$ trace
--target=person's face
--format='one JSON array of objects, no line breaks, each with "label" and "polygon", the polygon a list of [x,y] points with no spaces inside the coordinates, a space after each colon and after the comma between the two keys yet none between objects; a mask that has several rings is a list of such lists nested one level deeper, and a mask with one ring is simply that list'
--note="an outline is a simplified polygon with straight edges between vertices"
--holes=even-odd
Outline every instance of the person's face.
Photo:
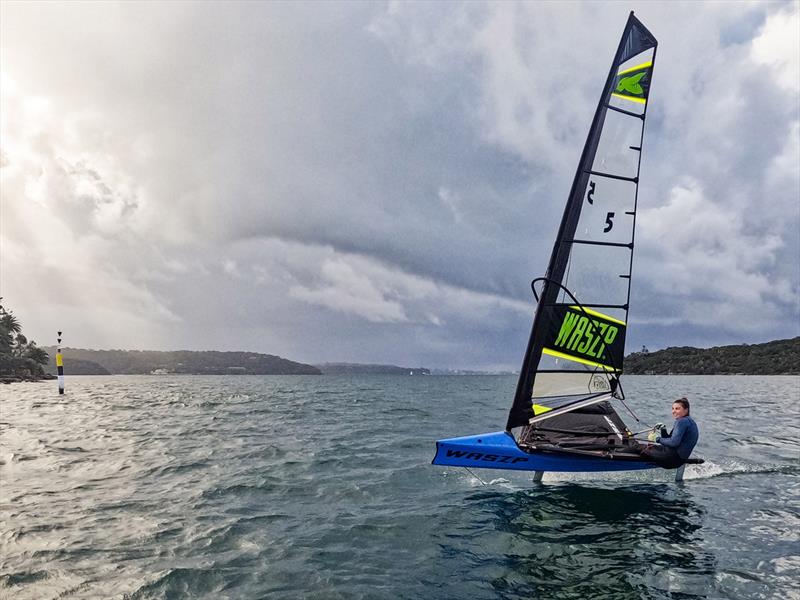
[{"label": "person's face", "polygon": [[688,409],[684,408],[682,404],[676,402],[672,404],[672,415],[674,419],[677,419],[686,416],[688,413]]}]

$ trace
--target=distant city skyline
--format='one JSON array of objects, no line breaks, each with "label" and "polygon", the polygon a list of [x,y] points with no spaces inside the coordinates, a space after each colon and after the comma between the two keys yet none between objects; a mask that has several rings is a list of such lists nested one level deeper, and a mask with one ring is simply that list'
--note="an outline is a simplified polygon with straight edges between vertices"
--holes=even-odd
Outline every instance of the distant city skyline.
[{"label": "distant city skyline", "polygon": [[659,40],[644,141],[627,350],[751,343],[800,336],[800,3],[744,3],[106,3],[1,3],[0,17],[0,295],[39,346],[53,345],[60,329],[65,347],[161,350],[237,350],[267,353],[310,364],[341,362],[516,372],[521,364],[535,309],[529,281],[543,275],[592,115],[629,10],[633,10]]}]

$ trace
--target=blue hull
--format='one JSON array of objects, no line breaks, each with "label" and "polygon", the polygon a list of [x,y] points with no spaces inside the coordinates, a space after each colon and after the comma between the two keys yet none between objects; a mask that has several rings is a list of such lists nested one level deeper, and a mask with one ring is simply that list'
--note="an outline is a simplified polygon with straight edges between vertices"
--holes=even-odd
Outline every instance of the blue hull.
[{"label": "blue hull", "polygon": [[477,435],[441,440],[437,441],[437,452],[431,464],[446,466],[518,470],[523,471],[578,472],[595,472],[637,470],[657,468],[655,464],[643,461],[623,460],[543,453],[528,453],[521,450],[510,433],[502,431]]}]

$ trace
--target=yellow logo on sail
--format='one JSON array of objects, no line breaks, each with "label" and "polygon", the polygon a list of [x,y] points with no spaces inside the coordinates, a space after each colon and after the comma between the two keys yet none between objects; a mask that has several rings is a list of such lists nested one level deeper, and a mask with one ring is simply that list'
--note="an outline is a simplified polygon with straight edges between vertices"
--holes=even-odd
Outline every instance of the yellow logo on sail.
[{"label": "yellow logo on sail", "polygon": [[556,309],[564,312],[557,334],[543,350],[545,354],[613,371],[620,370],[624,340],[620,335],[625,329],[624,322],[596,311],[577,306],[561,306]]},{"label": "yellow logo on sail", "polygon": [[649,90],[650,76],[653,64],[651,60],[647,62],[619,71],[616,79],[614,88],[611,95],[614,97],[641,104],[645,104]]}]

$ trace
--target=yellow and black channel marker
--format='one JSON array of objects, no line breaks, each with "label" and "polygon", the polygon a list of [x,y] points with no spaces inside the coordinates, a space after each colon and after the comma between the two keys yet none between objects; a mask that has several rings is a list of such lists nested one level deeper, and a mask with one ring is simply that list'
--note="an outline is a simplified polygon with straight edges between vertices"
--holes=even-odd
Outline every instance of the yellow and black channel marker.
[{"label": "yellow and black channel marker", "polygon": [[58,384],[59,394],[64,394],[64,380],[63,357],[61,347],[61,340],[62,332],[58,330],[58,343],[56,356],[56,360],[58,379]]}]

